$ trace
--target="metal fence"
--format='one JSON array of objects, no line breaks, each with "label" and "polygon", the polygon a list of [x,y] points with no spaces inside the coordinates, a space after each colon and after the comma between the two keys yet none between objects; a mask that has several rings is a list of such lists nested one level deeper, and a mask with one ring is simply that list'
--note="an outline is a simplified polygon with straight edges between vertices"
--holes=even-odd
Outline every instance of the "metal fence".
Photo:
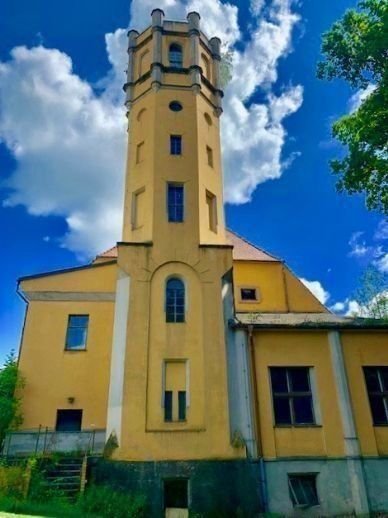
[{"label": "metal fence", "polygon": [[106,431],[99,429],[76,431],[58,431],[44,427],[39,427],[39,429],[8,432],[3,443],[2,456],[22,456],[36,454],[48,454],[54,452],[74,452],[86,454],[101,454],[104,450]]}]

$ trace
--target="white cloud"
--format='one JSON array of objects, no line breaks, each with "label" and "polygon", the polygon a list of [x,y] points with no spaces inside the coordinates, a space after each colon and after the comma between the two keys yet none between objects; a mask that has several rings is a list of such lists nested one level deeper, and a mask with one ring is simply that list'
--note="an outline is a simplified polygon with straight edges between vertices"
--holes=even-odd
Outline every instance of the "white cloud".
[{"label": "white cloud", "polygon": [[[61,215],[69,225],[61,244],[81,255],[90,256],[109,246],[120,237],[126,139],[122,87],[126,65],[126,29],[118,29],[113,33],[105,35],[107,53],[111,68],[108,74],[93,86],[73,73],[71,58],[57,49],[17,47],[13,49],[9,60],[0,64],[0,139],[14,155],[18,165],[7,182],[10,192],[4,203],[9,206],[24,205],[32,215]],[[232,78],[226,90],[222,123],[222,138],[224,154],[225,198],[232,203],[247,203],[258,184],[279,177],[298,152],[283,158],[282,151],[287,135],[283,125],[283,120],[300,108],[304,91],[300,85],[284,87],[280,95],[275,95],[272,87],[278,78],[277,69],[279,60],[291,51],[292,30],[299,18],[291,9],[291,0],[274,0],[264,9],[261,0],[251,0],[253,15],[250,34],[242,39],[239,28],[237,6],[217,0],[161,0],[158,5],[170,19],[184,19],[189,10],[202,12],[202,28],[210,36],[218,35],[233,52]],[[153,0],[134,0],[131,5],[131,25],[141,30],[150,23],[150,12],[156,6]],[[264,101],[251,104],[251,97],[260,88]],[[232,46],[238,41],[238,51]]]},{"label": "white cloud", "polygon": [[377,240],[387,240],[388,238],[388,220],[383,219],[379,222],[378,226],[374,235],[374,239]]},{"label": "white cloud", "polygon": [[301,282],[309,289],[322,304],[326,303],[330,297],[330,293],[325,290],[322,285],[319,281],[310,281],[303,278],[300,278]]},{"label": "white cloud", "polygon": [[361,89],[351,96],[349,100],[349,112],[352,113],[356,111],[361,105],[366,98],[376,89],[376,85],[372,84],[369,84],[365,89]]},{"label": "white cloud", "polygon": [[5,185],[12,190],[5,202],[7,206],[24,205],[32,215],[60,215],[67,219],[69,230],[62,240],[63,245],[80,254],[92,254],[107,247],[119,237],[121,218],[125,148],[125,119],[123,109],[103,97],[97,97],[89,84],[73,73],[71,59],[57,50],[38,47],[31,49],[17,47],[11,51],[11,60],[0,65],[0,138],[14,154],[17,160],[17,168]]},{"label": "white cloud", "polygon": [[337,302],[329,308],[330,310],[338,314],[351,317],[374,318],[382,318],[388,314],[388,291],[383,290],[370,299],[364,306],[354,299],[348,298],[341,302]]},{"label": "white cloud", "polygon": [[[350,249],[349,256],[354,257],[367,263],[371,263],[380,271],[384,273],[388,273],[388,254],[384,249],[383,244],[367,244],[366,240],[362,240],[361,238],[365,232],[354,232],[349,241]],[[374,240],[382,240],[386,239],[387,226],[381,221],[374,236]]]}]

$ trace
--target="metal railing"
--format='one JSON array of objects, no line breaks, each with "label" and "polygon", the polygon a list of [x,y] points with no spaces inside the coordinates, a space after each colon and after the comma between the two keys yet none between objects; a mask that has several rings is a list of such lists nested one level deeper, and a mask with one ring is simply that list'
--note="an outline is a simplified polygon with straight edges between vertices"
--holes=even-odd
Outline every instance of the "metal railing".
[{"label": "metal railing", "polygon": [[104,448],[106,431],[103,429],[98,429],[75,431],[59,431],[41,426],[37,429],[35,429],[7,432],[1,453],[4,456],[43,455],[47,455],[54,452],[75,452],[86,455],[95,454],[101,454]]}]

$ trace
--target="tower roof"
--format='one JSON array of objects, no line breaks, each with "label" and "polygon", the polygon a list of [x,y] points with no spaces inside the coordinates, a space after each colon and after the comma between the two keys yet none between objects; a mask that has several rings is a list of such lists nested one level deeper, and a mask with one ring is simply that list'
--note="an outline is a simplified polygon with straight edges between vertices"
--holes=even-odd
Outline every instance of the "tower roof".
[{"label": "tower roof", "polygon": [[[226,233],[227,240],[233,245],[233,260],[238,261],[251,261],[274,262],[280,262],[281,260],[262,249],[251,243],[231,230],[227,230]],[[96,260],[117,258],[117,245],[96,256]]]}]

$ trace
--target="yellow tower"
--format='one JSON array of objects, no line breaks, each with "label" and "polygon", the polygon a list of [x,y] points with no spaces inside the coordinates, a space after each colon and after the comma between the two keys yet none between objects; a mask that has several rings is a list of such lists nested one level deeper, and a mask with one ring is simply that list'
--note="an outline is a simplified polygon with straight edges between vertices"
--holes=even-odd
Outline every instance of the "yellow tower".
[{"label": "yellow tower", "polygon": [[232,246],[226,242],[224,223],[219,121],[222,93],[219,82],[220,42],[217,38],[207,39],[199,29],[200,17],[195,11],[189,14],[186,22],[164,21],[161,9],[152,11],[152,26],[140,34],[129,30],[129,48],[128,78],[125,87],[129,126],[128,154],[123,233],[123,241],[118,244],[118,274],[108,414],[108,433],[117,435],[119,445],[114,458],[129,460],[147,460],[229,459],[244,456],[244,450],[233,448],[230,443],[222,289],[223,279],[232,269]]}]

